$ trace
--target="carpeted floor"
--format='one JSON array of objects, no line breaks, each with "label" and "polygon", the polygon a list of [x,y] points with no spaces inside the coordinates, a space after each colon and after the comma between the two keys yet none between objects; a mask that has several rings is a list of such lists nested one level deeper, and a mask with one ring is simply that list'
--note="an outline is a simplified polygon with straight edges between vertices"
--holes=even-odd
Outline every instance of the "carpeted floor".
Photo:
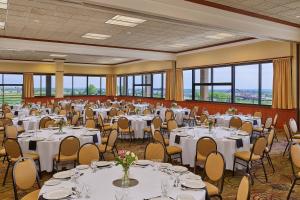
[{"label": "carpeted floor", "polygon": [[[282,200],[286,199],[288,191],[291,185],[291,166],[290,161],[287,156],[283,157],[282,153],[286,144],[285,140],[283,136],[279,136],[279,143],[275,139],[271,155],[276,171],[273,175],[271,167],[265,161],[265,165],[267,166],[268,179],[268,183],[265,183],[263,172],[261,167],[257,167],[254,171],[257,178],[254,179],[254,184],[252,187],[251,195],[251,199],[256,200]],[[226,174],[223,192],[222,195],[224,200],[231,200],[235,199],[235,197],[239,183],[241,179],[243,172],[237,172],[233,178],[231,171],[227,171]],[[130,150],[134,152],[142,159],[145,146],[141,141],[136,141],[132,143],[126,142],[119,142],[117,145],[119,149],[123,149]],[[13,193],[12,180],[10,175],[5,186],[6,187],[0,186],[0,200],[10,200],[14,198]],[[296,185],[293,193],[292,194],[291,200],[300,200],[300,185]],[[6,165],[1,162],[0,167],[0,180],[1,186],[3,179]],[[41,182],[48,180],[52,175],[48,173],[43,173]],[[20,197],[24,194],[20,193]]]}]

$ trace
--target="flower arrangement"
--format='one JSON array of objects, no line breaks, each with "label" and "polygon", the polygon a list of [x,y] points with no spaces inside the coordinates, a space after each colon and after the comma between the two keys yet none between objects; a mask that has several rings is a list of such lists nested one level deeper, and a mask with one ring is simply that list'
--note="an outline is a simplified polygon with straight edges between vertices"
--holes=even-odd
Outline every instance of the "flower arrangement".
[{"label": "flower arrangement", "polygon": [[138,114],[139,114],[141,110],[139,108],[135,108],[135,112]]},{"label": "flower arrangement", "polygon": [[123,173],[122,182],[122,187],[128,187],[129,185],[129,169],[138,159],[138,157],[132,152],[124,150],[120,150],[118,153],[118,155],[115,159],[117,167],[118,165],[122,166],[124,174]]},{"label": "flower arrangement", "polygon": [[63,127],[63,126],[67,125],[66,124],[65,120],[62,118],[60,120],[56,121],[56,125],[57,124],[59,128],[59,132],[64,132],[62,131]]},{"label": "flower arrangement", "polygon": [[226,111],[230,114],[236,114],[237,113],[237,109],[233,107],[230,108]]},{"label": "flower arrangement", "polygon": [[207,122],[209,130],[210,131],[211,131],[214,124],[214,120],[213,119],[209,119]]},{"label": "flower arrangement", "polygon": [[178,106],[176,102],[172,102],[171,107],[173,108],[177,108],[177,106]]}]

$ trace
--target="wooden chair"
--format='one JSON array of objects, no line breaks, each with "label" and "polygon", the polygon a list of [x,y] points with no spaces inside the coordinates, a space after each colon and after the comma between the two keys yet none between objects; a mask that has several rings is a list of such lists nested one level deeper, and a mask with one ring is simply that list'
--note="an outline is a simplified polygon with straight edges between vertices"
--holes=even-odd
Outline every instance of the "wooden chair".
[{"label": "wooden chair", "polygon": [[77,114],[73,115],[73,116],[71,120],[71,125],[76,126],[78,125],[79,117],[81,117]]},{"label": "wooden chair", "polygon": [[294,144],[291,146],[290,157],[293,175],[293,181],[290,189],[288,195],[287,199],[290,199],[291,194],[295,185],[298,180],[300,180],[300,171],[296,172],[298,171],[295,170],[300,168],[300,145],[298,144]]},{"label": "wooden chair", "polygon": [[45,124],[45,128],[47,128],[57,126],[55,123],[55,121],[51,119],[51,120],[46,121]]},{"label": "wooden chair", "polygon": [[260,118],[262,118],[262,112],[258,111],[256,111],[255,113],[254,111],[253,117]]},{"label": "wooden chair", "polygon": [[[224,181],[225,171],[225,166],[226,166],[224,158],[222,154],[218,152],[211,152],[207,157],[204,167],[204,174],[205,172],[204,180],[208,180],[204,182],[207,188],[208,195],[211,197],[217,197],[221,199],[222,199],[221,192],[222,194]],[[212,182],[216,183],[216,185],[211,183]]]},{"label": "wooden chair", "polygon": [[82,145],[79,150],[78,152],[77,159],[77,163],[81,165],[90,165],[92,161],[97,160],[95,161],[99,161],[100,159],[100,152],[98,148],[95,144],[91,143],[87,143],[83,145]]},{"label": "wooden chair", "polygon": [[168,121],[167,124],[167,130],[169,134],[172,130],[173,130],[177,128],[178,128],[178,127],[177,123],[175,119],[172,119]]},{"label": "wooden chair", "polygon": [[131,128],[129,120],[125,117],[120,117],[118,120],[117,124],[118,126],[118,131],[121,137],[125,135],[129,135],[131,140],[132,141],[134,137],[134,130]]},{"label": "wooden chair", "polygon": [[109,113],[107,117],[108,121],[112,119],[113,117],[117,116],[117,113],[119,111],[115,108],[111,108],[111,111],[110,109]]},{"label": "wooden chair", "polygon": [[165,158],[165,150],[163,144],[162,144],[158,142],[154,143],[148,143],[146,146],[144,153],[144,159],[149,160],[151,160],[157,162],[164,162]]},{"label": "wooden chair", "polygon": [[[13,185],[15,200],[16,200],[20,199],[18,197],[17,188],[28,191],[29,190],[36,184],[38,185],[38,188],[41,188],[40,181],[39,183],[39,178],[35,164],[33,160],[29,158],[19,158],[14,165],[13,170]],[[39,195],[40,189],[38,189],[23,196],[22,200],[31,200],[38,199]]]},{"label": "wooden chair", "polygon": [[112,130],[108,137],[108,140],[106,144],[102,144],[98,145],[99,150],[102,158],[104,159],[104,154],[107,153],[112,153],[115,157],[115,153],[114,150],[116,150],[117,152],[116,146],[116,142],[118,137],[118,133],[117,130]]},{"label": "wooden chair", "polygon": [[[267,183],[268,181],[267,176],[263,160],[264,158],[264,152],[267,146],[267,141],[264,137],[260,137],[256,139],[256,140],[251,151],[244,151],[236,152],[234,155],[234,161],[233,168],[232,172],[234,177],[235,165],[237,163],[246,167],[246,172],[250,174],[251,177],[251,168],[250,168],[253,164],[254,162],[258,163],[262,165],[266,181]],[[242,162],[237,162],[240,161]]]},{"label": "wooden chair", "polygon": [[143,115],[150,115],[151,114],[151,110],[150,109],[146,109],[143,111]]},{"label": "wooden chair", "polygon": [[162,127],[162,129],[167,130],[167,122],[172,119],[176,119],[175,118],[174,112],[170,109],[167,109],[165,112],[165,122],[163,122]]},{"label": "wooden chair", "polygon": [[96,128],[96,124],[94,119],[87,119],[86,122],[85,127],[88,128]]},{"label": "wooden chair", "polygon": [[296,139],[300,139],[300,133],[298,132],[298,128],[296,120],[294,118],[290,118],[289,123],[289,127],[291,135],[292,138]]},{"label": "wooden chair", "polygon": [[240,129],[242,125],[242,121],[241,118],[237,117],[231,117],[230,121],[229,122],[229,127],[231,128]]},{"label": "wooden chair", "polygon": [[201,114],[200,116],[196,116],[196,125],[201,125],[207,122],[208,120],[208,116],[205,114]]},{"label": "wooden chair", "polygon": [[253,130],[253,124],[250,122],[246,121],[245,123],[244,121],[240,129],[241,130],[247,132],[251,137]]},{"label": "wooden chair", "polygon": [[55,168],[56,171],[58,171],[58,164],[62,164],[72,162],[74,163],[74,167],[76,166],[77,156],[78,151],[80,147],[80,141],[77,137],[73,136],[66,136],[61,142],[59,148],[59,153],[53,157],[53,169]]},{"label": "wooden chair", "polygon": [[164,140],[164,138],[160,131],[156,130],[154,133],[153,138],[156,142],[160,142],[164,146],[166,153],[168,156],[169,161],[172,162],[172,156],[176,158],[174,159],[180,159],[180,164],[182,164],[182,148],[181,148],[177,146],[166,146]]},{"label": "wooden chair", "polygon": [[85,109],[85,117],[86,121],[88,119],[94,119],[94,113],[92,109],[88,107],[88,108]]},{"label": "wooden chair", "polygon": [[246,174],[242,179],[239,185],[236,197],[236,200],[250,200],[251,188],[251,182],[249,174]]},{"label": "wooden chair", "polygon": [[39,129],[47,128],[45,126],[45,124],[46,122],[50,120],[51,120],[51,118],[47,116],[45,117],[44,117],[40,120],[39,125]]},{"label": "wooden chair", "polygon": [[109,124],[111,123],[104,123],[104,121],[101,115],[102,114],[99,114],[98,119],[98,125],[100,129],[101,134],[102,133],[101,137],[101,141],[102,143],[106,143],[108,139],[107,135],[108,137],[108,135],[111,131],[113,127]]},{"label": "wooden chair", "polygon": [[59,111],[59,115],[67,116],[65,115],[67,115],[67,111],[63,109]]},{"label": "wooden chair", "polygon": [[259,132],[261,134],[265,134],[269,132],[272,127],[272,123],[273,119],[271,117],[267,117],[269,118],[266,118],[266,120],[264,124],[263,123],[261,127],[257,127],[253,129],[255,130],[252,131]]},{"label": "wooden chair", "polygon": [[196,148],[195,162],[194,169],[194,173],[196,173],[196,170],[197,166],[201,165],[205,165],[204,164],[206,160],[208,155],[212,152],[217,152],[217,144],[213,138],[209,137],[202,137],[197,141]]},{"label": "wooden chair", "polygon": [[40,164],[39,155],[36,153],[23,153],[19,144],[17,140],[9,138],[5,140],[4,145],[5,150],[8,160],[7,168],[3,182],[3,186],[4,186],[7,178],[8,170],[9,172],[9,167],[17,162],[19,158],[24,157],[30,158],[34,160],[38,164],[39,170],[40,172]]},{"label": "wooden chair", "polygon": [[17,139],[18,133],[17,127],[14,125],[9,125],[5,127],[5,138],[16,139]]}]

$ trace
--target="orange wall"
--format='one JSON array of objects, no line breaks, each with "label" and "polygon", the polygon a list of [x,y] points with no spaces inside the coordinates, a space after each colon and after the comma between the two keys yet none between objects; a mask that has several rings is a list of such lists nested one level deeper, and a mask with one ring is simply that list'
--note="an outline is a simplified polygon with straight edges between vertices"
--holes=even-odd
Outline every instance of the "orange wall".
[{"label": "orange wall", "polygon": [[[234,107],[240,112],[244,114],[252,114],[256,111],[261,111],[263,114],[263,123],[267,117],[274,117],[277,112],[279,114],[278,121],[278,128],[282,128],[283,124],[287,122],[291,117],[296,118],[297,114],[296,109],[289,110],[287,109],[274,109],[268,106],[249,105],[241,104],[218,103],[208,102],[188,101],[176,102],[183,107],[191,108],[194,106],[199,106],[200,110],[203,108],[207,108],[210,114],[213,114],[218,112],[225,113],[229,107]],[[140,99],[144,102],[147,102],[153,104],[157,102],[162,102],[165,106],[169,106],[174,101],[168,101],[163,99],[149,98],[130,97],[124,96],[118,96],[117,99],[119,100],[123,99],[126,101],[130,101]],[[108,99],[114,100],[114,97],[100,96],[78,96],[74,97],[67,97],[63,99],[80,99],[94,101],[98,100],[105,101]],[[51,97],[36,97],[34,98],[28,98],[24,100],[27,102],[35,102],[39,101],[44,102],[50,102],[51,98],[57,101],[62,99]]]}]

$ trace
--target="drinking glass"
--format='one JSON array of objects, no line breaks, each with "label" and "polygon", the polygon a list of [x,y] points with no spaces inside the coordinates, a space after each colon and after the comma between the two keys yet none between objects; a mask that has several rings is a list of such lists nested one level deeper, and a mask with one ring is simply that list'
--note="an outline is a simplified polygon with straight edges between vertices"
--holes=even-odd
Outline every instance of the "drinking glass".
[{"label": "drinking glass", "polygon": [[95,173],[97,168],[96,163],[97,161],[96,160],[92,160],[91,163],[90,168],[91,166],[92,172],[93,173]]},{"label": "drinking glass", "polygon": [[161,180],[161,187],[162,197],[167,197],[168,196],[169,188],[169,183],[168,179],[164,178]]},{"label": "drinking glass", "polygon": [[119,189],[115,190],[115,200],[125,200],[126,194],[125,189],[123,188],[121,189]]}]

